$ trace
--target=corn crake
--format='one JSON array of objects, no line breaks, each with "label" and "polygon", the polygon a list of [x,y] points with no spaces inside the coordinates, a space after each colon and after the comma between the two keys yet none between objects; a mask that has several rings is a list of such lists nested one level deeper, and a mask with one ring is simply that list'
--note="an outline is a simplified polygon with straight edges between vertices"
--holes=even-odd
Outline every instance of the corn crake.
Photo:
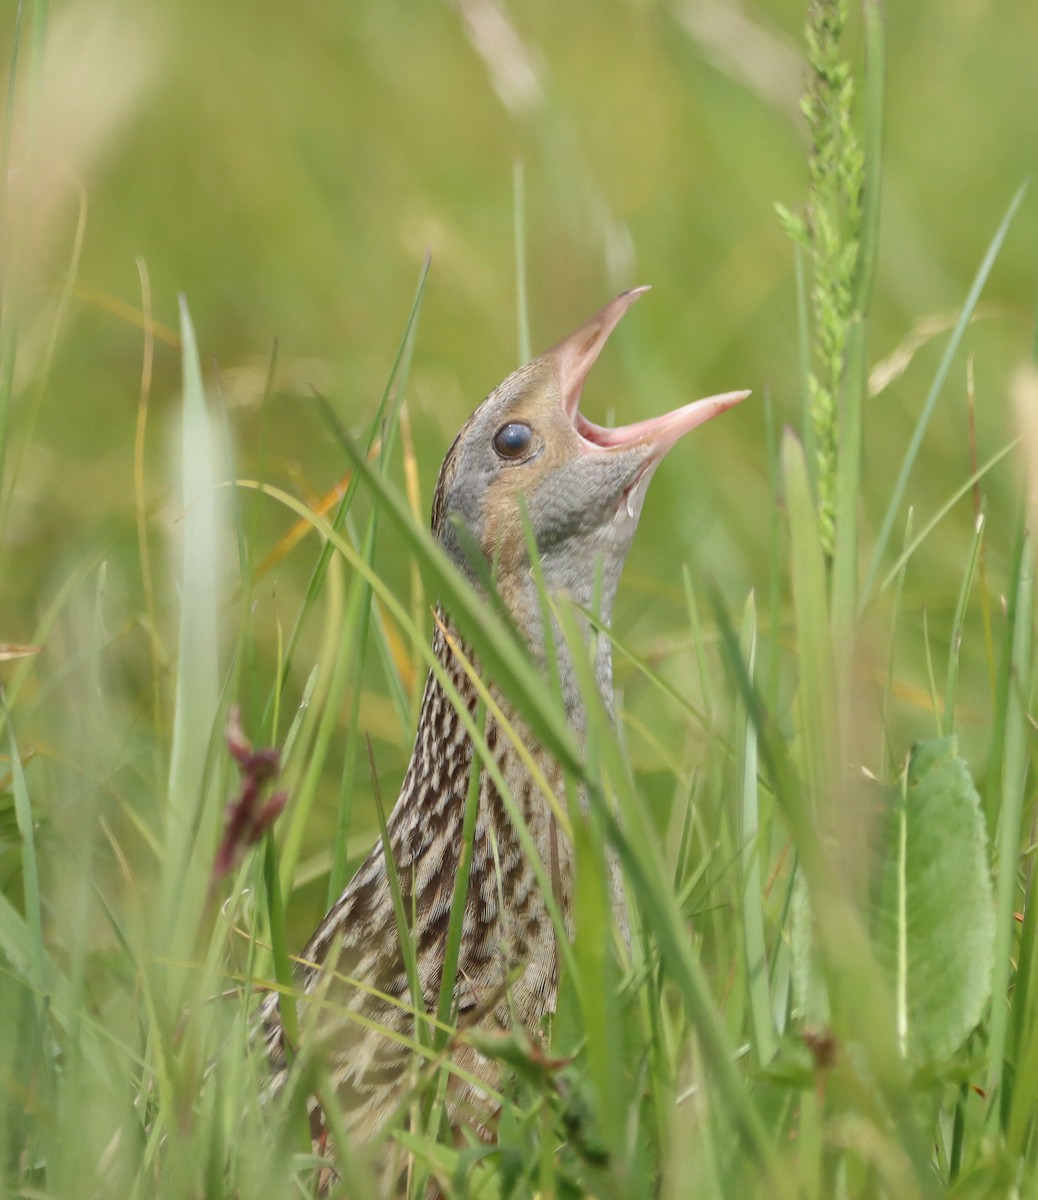
[{"label": "corn crake", "polygon": [[[614,327],[645,287],[624,292],[558,345],[509,376],[476,410],[455,439],[440,470],[432,508],[432,530],[456,565],[479,587],[470,558],[473,543],[493,567],[501,597],[542,670],[548,661],[542,606],[528,551],[528,531],[532,531],[547,592],[564,594],[608,622],[622,568],[635,533],[648,483],[664,455],[682,435],[748,395],[731,391],[625,427],[603,428],[584,417],[578,406],[585,379]],[[300,1024],[320,1039],[353,1142],[364,1144],[395,1115],[413,1077],[416,1054],[384,1031],[415,1038],[413,1004],[381,842],[374,848],[303,950],[297,972]],[[555,1005],[558,979],[556,932],[520,838],[486,769],[482,771],[454,997],[458,1028],[521,1026],[532,1033]],[[406,913],[413,914],[411,934],[426,1012],[436,1012],[473,754],[470,740],[437,678],[429,674],[410,763],[387,828]],[[548,800],[497,721],[487,714],[485,738],[529,831],[565,920],[569,919],[573,893],[574,855]],[[497,1067],[460,1037],[451,1056],[467,1081],[454,1074],[447,1096],[448,1119],[490,1134],[495,1114],[479,1083],[494,1087]],[[451,645],[465,646],[465,633],[440,612],[433,637],[433,651],[472,713],[477,694]],[[565,804],[563,773],[504,696],[490,689],[502,712],[536,760],[544,779]],[[580,739],[586,719],[572,662],[560,637],[552,654],[569,721]],[[260,1010],[276,1088],[288,1070],[276,994]],[[597,640],[596,677],[605,704],[612,710],[611,648],[607,636]],[[315,1150],[326,1149],[319,1106],[312,1104]],[[385,1175],[382,1190],[392,1190],[392,1176]]]}]

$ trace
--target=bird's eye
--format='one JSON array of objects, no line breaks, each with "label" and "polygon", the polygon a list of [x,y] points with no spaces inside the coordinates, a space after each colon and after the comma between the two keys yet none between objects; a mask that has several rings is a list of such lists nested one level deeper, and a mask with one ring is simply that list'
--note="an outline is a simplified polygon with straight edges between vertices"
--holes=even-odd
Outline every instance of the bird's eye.
[{"label": "bird's eye", "polygon": [[516,459],[523,455],[531,445],[532,439],[532,429],[524,423],[514,422],[505,425],[494,435],[493,444],[496,451],[503,459]]}]

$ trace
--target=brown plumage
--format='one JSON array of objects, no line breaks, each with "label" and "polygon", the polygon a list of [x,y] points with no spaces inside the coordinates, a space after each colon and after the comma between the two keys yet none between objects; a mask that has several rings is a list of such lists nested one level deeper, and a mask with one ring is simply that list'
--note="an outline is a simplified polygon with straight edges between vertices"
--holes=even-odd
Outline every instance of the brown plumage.
[{"label": "brown plumage", "polygon": [[[456,528],[462,522],[496,572],[501,594],[539,665],[546,662],[541,606],[530,567],[519,497],[523,497],[547,587],[599,611],[608,622],[618,579],[638,521],[648,480],[665,453],[682,434],[742,399],[747,393],[726,393],[631,426],[607,430],[586,420],[577,408],[584,380],[610,333],[643,288],[620,295],[567,339],[509,377],[479,407],[455,439],[441,469],[433,502],[432,530],[461,570],[477,583]],[[364,1143],[391,1118],[405,1096],[417,1057],[404,1044],[415,1037],[411,997],[381,844],[375,847],[304,949],[298,971],[300,1025],[327,1046],[329,1068],[354,1141]],[[521,1025],[532,1032],[557,1001],[556,933],[517,833],[485,769],[479,784],[479,803],[455,992],[458,1027]],[[413,752],[389,825],[389,838],[407,913],[416,915],[412,933],[426,1012],[436,1012],[472,755],[470,740],[439,682],[431,674],[426,685]],[[488,717],[486,740],[521,811],[565,918],[569,916],[573,877],[573,851],[506,732]],[[491,1126],[494,1112],[479,1082],[494,1087],[495,1067],[460,1038],[452,1058],[474,1081],[455,1081],[447,1097],[451,1122]],[[470,711],[476,711],[476,694],[450,643],[464,647],[464,633],[439,614],[433,649]],[[555,794],[566,803],[560,768],[534,741],[506,696],[494,693],[504,715],[533,753]],[[558,672],[569,719],[579,738],[585,728],[580,695],[564,646],[558,646]],[[261,1009],[277,1085],[287,1074],[276,997],[272,994]],[[598,639],[597,681],[606,703],[613,704],[609,639]]]}]

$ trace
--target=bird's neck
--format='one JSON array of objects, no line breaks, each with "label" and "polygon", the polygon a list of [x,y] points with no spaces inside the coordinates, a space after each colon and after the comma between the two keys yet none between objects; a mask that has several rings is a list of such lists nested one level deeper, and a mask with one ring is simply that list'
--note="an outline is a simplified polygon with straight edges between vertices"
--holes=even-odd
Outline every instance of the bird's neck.
[{"label": "bird's neck", "polygon": [[[595,625],[608,628],[622,559],[609,570],[592,565],[584,571],[560,570],[547,555],[542,558],[542,578],[546,580],[548,596],[529,570],[511,572],[498,580],[498,591],[547,686],[561,695],[570,727],[581,742],[586,736],[588,700],[580,681],[588,672],[578,669],[578,654],[592,665],[597,689],[610,719],[614,714],[611,642],[607,633],[596,633]],[[472,755],[471,739],[455,710],[462,705],[474,719],[479,697],[474,679],[484,679],[480,666],[451,617],[438,608],[432,642],[433,653],[441,669],[430,673],[423,699],[415,745],[407,779],[416,786],[424,779],[432,780],[434,791],[443,777],[437,747],[449,743],[458,766],[463,762],[466,780]],[[488,717],[487,736],[497,746],[490,751],[501,760],[508,755],[512,737],[518,736],[538,760],[545,775],[554,777],[558,769],[533,738],[523,712],[489,680],[485,682],[511,733],[503,731],[497,719]],[[575,605],[576,625],[581,637],[574,647],[564,635],[557,616],[563,603]],[[595,624],[583,615],[583,610],[597,614]],[[459,775],[457,786],[464,787]]]},{"label": "bird's neck", "polygon": [[[511,739],[518,735],[539,763],[541,774],[557,797],[565,795],[565,781],[559,764],[531,738],[528,724],[503,695],[493,693],[511,729],[502,729],[497,719],[488,718],[484,730],[488,747],[519,805],[542,862],[551,866],[553,883],[562,880],[557,898],[564,913],[569,912],[568,891],[573,866],[570,847],[560,841],[549,801],[531,781],[521,755],[515,754]],[[452,812],[455,826],[460,822],[473,754],[472,741],[452,711],[453,702],[434,672],[429,674],[408,781],[431,799],[431,821]],[[554,674],[566,705],[569,724],[582,742],[587,732],[586,702],[578,683],[572,653],[553,619],[555,671],[550,672],[539,602],[534,609],[536,620],[524,620],[519,625],[547,679]],[[468,672],[479,669],[448,618],[438,610],[432,645],[437,659],[468,710],[475,717],[478,700],[476,689]],[[590,623],[582,619],[582,626],[593,639],[589,647],[593,658],[597,686],[610,718],[613,714],[611,642],[607,634],[591,634]],[[617,859],[610,857],[612,899],[617,926],[629,940],[629,924]],[[485,772],[481,772],[480,807],[498,793]],[[452,795],[445,795],[441,786],[426,786],[429,779],[450,780]],[[435,746],[441,739],[449,748],[447,764]],[[609,612],[599,609],[601,623],[608,625]],[[582,787],[577,791],[582,805],[587,801]]]},{"label": "bird's neck", "polygon": [[[546,559],[543,566],[548,591],[528,573],[512,581],[502,594],[537,667],[550,685],[560,690],[571,726],[581,737],[585,731],[587,699],[578,681],[587,673],[577,668],[578,655],[592,666],[598,691],[608,713],[613,716],[612,645],[607,633],[597,633],[595,627],[609,628],[616,587],[596,580],[592,570],[583,578],[566,577],[560,585],[552,580],[552,563]],[[566,623],[571,635],[566,637],[558,619],[559,610],[567,606],[576,619]],[[574,629],[579,633],[577,644],[572,644]],[[595,622],[584,616],[585,612],[595,614]]]},{"label": "bird's neck", "polygon": [[[527,577],[518,587],[502,590],[503,597],[533,662],[544,678],[547,686],[559,689],[570,725],[580,737],[585,732],[587,700],[579,682],[582,673],[576,667],[574,654],[582,655],[592,663],[597,690],[611,718],[614,706],[611,641],[606,633],[598,633],[581,610],[597,613],[596,624],[607,628],[611,617],[612,595],[597,597],[567,595],[565,599],[576,605],[576,624],[582,636],[582,644],[574,648],[565,637],[555,614],[557,603],[546,605],[543,596],[531,578]],[[466,660],[477,673],[479,667],[456,626],[442,611],[437,610],[432,650],[451,681],[470,705],[475,707],[475,690],[463,664]],[[507,713],[513,708],[507,696],[495,696]]]}]

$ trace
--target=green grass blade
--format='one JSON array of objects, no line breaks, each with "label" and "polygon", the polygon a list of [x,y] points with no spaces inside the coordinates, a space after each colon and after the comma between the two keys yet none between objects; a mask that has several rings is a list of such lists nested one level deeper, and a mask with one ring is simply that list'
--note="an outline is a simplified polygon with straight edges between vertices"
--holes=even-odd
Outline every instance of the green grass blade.
[{"label": "green grass blade", "polygon": [[333,562],[325,577],[328,583],[324,625],[317,663],[317,679],[310,703],[300,714],[299,735],[301,739],[298,750],[291,758],[285,753],[286,781],[292,793],[292,804],[281,844],[280,861],[281,890],[286,897],[291,894],[318,787],[333,736],[338,728],[342,694],[347,682],[351,645],[342,635],[342,612],[343,572],[341,563]]},{"label": "green grass blade", "polygon": [[800,392],[802,404],[801,421],[805,454],[813,496],[817,498],[817,442],[814,422],[812,418],[810,381],[811,375],[811,331],[805,251],[804,245],[797,241],[794,246],[797,329],[797,343]]},{"label": "green grass blade", "polygon": [[196,340],[186,301],[180,299],[183,394],[181,441],[181,545],[179,566],[180,612],[172,743],[170,755],[163,872],[164,895],[163,914],[164,939],[174,957],[187,954],[207,887],[200,879],[208,875],[219,807],[209,802],[205,768],[207,751],[215,726],[219,698],[218,669],[218,615],[221,610],[220,581],[221,547],[216,487],[219,458],[205,398]]},{"label": "green grass blade", "polygon": [[823,632],[830,628],[825,562],[802,447],[788,430],[783,440],[782,456],[791,538],[791,571],[799,666],[798,728],[803,745],[803,758],[811,805],[816,813],[823,811],[836,779],[835,765],[836,725],[834,719],[835,698],[831,639]]},{"label": "green grass blade", "polygon": [[784,558],[782,544],[782,509],[777,500],[781,493],[781,472],[780,445],[773,401],[770,390],[766,393],[764,411],[766,457],[768,473],[769,493],[777,501],[770,506],[767,603],[767,611],[770,624],[765,696],[770,710],[774,712],[778,707],[778,694],[780,683],[780,660],[782,625],[782,586]]},{"label": "green grass blade", "polygon": [[23,898],[31,980],[40,993],[39,999],[42,1004],[45,1000],[46,956],[43,929],[43,912],[35,832],[36,824],[20,755],[4,692],[0,688],[0,702],[7,727],[15,813],[21,841],[21,869],[23,881]]},{"label": "green grass blade", "polygon": [[1005,762],[1005,751],[1010,703],[1013,697],[1014,641],[1016,630],[1016,613],[1023,575],[1022,558],[1025,546],[1026,523],[1025,506],[1022,496],[1017,503],[1011,554],[1007,567],[1008,583],[997,674],[993,696],[994,708],[987,768],[987,779],[983,797],[985,817],[989,839],[992,846],[997,845],[997,828],[1002,797],[1002,781]]},{"label": "green grass blade", "polygon": [[279,1011],[287,1045],[286,1051],[290,1058],[299,1043],[299,1029],[293,993],[293,970],[285,934],[284,907],[278,872],[278,865],[276,844],[271,830],[264,839],[263,872],[268,905],[271,946],[275,977],[280,989],[279,1000]]},{"label": "green grass blade", "polygon": [[[829,828],[821,824],[809,790],[798,777],[785,745],[765,716],[760,696],[749,676],[735,636],[718,595],[712,594],[712,605],[721,635],[722,651],[757,729],[761,758],[773,781],[776,799],[788,821],[810,895],[811,927],[827,989],[834,1033],[860,1044],[875,1085],[892,1121],[911,1172],[913,1187],[923,1196],[936,1196],[936,1182],[932,1175],[926,1134],[919,1124],[905,1066],[896,1045],[893,999],[883,981],[862,920],[845,879],[831,858]],[[800,470],[797,490],[810,510],[805,470]]]},{"label": "green grass blade", "polygon": [[350,447],[355,468],[383,506],[384,515],[402,532],[416,561],[427,576],[430,592],[439,596],[444,607],[462,629],[483,669],[513,701],[521,703],[534,735],[567,769],[579,772],[582,758],[559,698],[547,693],[540,675],[530,660],[527,650],[496,616],[489,605],[474,592],[427,530],[417,525],[403,501],[367,463],[356,447]]},{"label": "green grass blade", "polygon": [[[458,866],[453,887],[437,1010],[437,1018],[440,1024],[433,1043],[436,1050],[442,1050],[447,1042],[447,1030],[454,1014],[454,999],[461,942],[467,898],[479,797],[481,768],[474,758],[467,788]],[[479,703],[475,716],[476,724],[485,728],[485,706]]]},{"label": "green grass blade", "polygon": [[[895,674],[898,623],[902,605],[905,579],[909,558],[903,555],[901,559],[890,617],[890,628],[886,676],[881,705],[881,731],[882,742],[879,760],[883,770],[887,772],[886,778],[894,778],[895,767],[890,724],[890,710]],[[913,511],[910,507],[906,519],[903,543],[910,543],[912,535]]]},{"label": "green grass blade", "polygon": [[949,734],[955,731],[955,707],[961,646],[966,613],[979,557],[985,534],[985,505],[975,524],[974,533],[953,619],[947,667],[943,717],[944,731]]},{"label": "green grass blade", "polygon": [[[363,675],[372,606],[370,588],[358,577],[351,588],[344,625],[343,648],[337,667],[342,664],[344,685],[346,663],[350,664],[350,674],[354,681],[354,691],[346,724],[346,742],[335,831],[332,844],[332,857],[325,902],[330,908],[347,884],[348,832],[352,809],[352,794],[360,735],[360,711],[363,692],[359,682]],[[374,541],[371,537],[362,551],[368,563],[373,563]],[[338,681],[332,687],[333,695],[341,690]]]},{"label": "green grass blade", "polygon": [[[415,1037],[419,1046],[425,1047],[430,1044],[429,1030],[424,1019],[426,1012],[424,991],[418,974],[417,949],[413,932],[416,914],[407,908],[394,855],[371,742],[367,738],[367,748],[373,794],[388,884],[398,931],[398,937],[415,1013]],[[412,879],[407,888],[407,895],[415,900],[417,891]]]},{"label": "green grass blade", "polygon": [[934,718],[935,728],[935,737],[940,738],[943,734],[943,716],[937,689],[929,627],[929,619],[927,610],[924,606],[922,613],[922,640],[927,676],[929,694],[930,708]]},{"label": "green grass blade", "polygon": [[1009,983],[1013,967],[1016,927],[1015,912],[1019,890],[1019,837],[1028,768],[1028,701],[1030,693],[1033,632],[1033,566],[1031,537],[1025,534],[1019,562],[1020,567],[1012,629],[1012,653],[1010,669],[1003,681],[1008,690],[1001,786],[1001,802],[996,833],[997,857],[995,959],[992,984],[992,1009],[989,1029],[987,1091],[989,1097],[991,1120],[995,1120],[1003,1105],[1002,1086],[1007,1043]]},{"label": "green grass blade", "polygon": [[21,221],[14,212],[14,184],[10,168],[10,158],[17,108],[17,87],[22,41],[22,4],[16,6],[12,37],[3,133],[0,139],[0,518],[5,512],[6,466],[10,420],[14,397],[14,378],[18,338],[17,310],[14,302],[21,258]]},{"label": "green grass blade", "polygon": [[947,345],[925,401],[892,491],[861,591],[861,605],[867,603],[880,567],[907,485],[909,477],[914,467],[926,430],[964,334],[1017,211],[1023,199],[1027,186],[1026,182],[1014,196],[986,252],[969,290],[958,320]]},{"label": "green grass blade", "polygon": [[526,364],[532,357],[529,317],[527,277],[525,175],[522,159],[517,159],[514,165],[513,181],[514,233],[514,247],[516,266],[516,294],[519,365]]},{"label": "green grass blade", "polygon": [[[735,753],[739,764],[741,801],[739,840],[740,844],[742,919],[750,1011],[753,1033],[753,1049],[758,1065],[766,1066],[774,1056],[777,1046],[773,1021],[763,916],[764,904],[761,864],[763,839],[760,816],[760,796],[758,786],[756,729],[743,702],[736,707],[736,730]],[[752,592],[746,604],[741,641],[741,649],[750,677],[754,675],[756,648],[756,614]]]},{"label": "green grass blade", "polygon": [[695,648],[699,682],[703,701],[703,715],[700,719],[706,729],[712,727],[715,711],[715,704],[710,671],[707,663],[705,643],[699,617],[698,607],[690,573],[687,564],[683,569],[682,577],[687,610]]},{"label": "green grass blade", "polygon": [[[866,326],[861,315],[854,315],[847,325],[847,358],[842,382],[838,421],[838,467],[835,491],[835,541],[831,582],[832,641],[835,660],[836,684],[840,691],[839,712],[842,718],[848,718],[850,710],[849,690],[852,682],[858,583],[858,515],[860,502],[863,447],[863,405],[867,383]],[[841,745],[847,745],[849,732],[841,729]]]},{"label": "green grass blade", "polygon": [[988,459],[952,494],[914,538],[903,547],[901,554],[881,583],[880,590],[886,590],[916,551],[957,503],[967,495],[978,481],[985,475],[999,462],[1020,445],[1020,438],[1015,438]]},{"label": "green grass blade", "polygon": [[[391,401],[402,396],[410,357],[431,262],[428,255],[424,261],[403,333],[392,364],[387,382],[363,446],[365,462],[379,437],[385,432],[384,423],[391,430],[395,423],[398,407],[390,408]],[[287,668],[293,660],[298,642],[321,592],[325,575],[333,552],[327,543],[322,549],[308,584],[304,600],[289,638],[285,653],[286,671],[282,678],[287,678]],[[336,530],[341,530],[351,507],[359,482],[356,472],[349,482],[331,523]],[[342,440],[349,450],[353,443],[343,433]]]},{"label": "green grass blade", "polygon": [[[374,606],[370,586],[360,575],[352,583],[342,635],[343,642],[331,691],[330,703],[336,714],[341,706],[338,699],[347,683],[347,664],[351,678],[359,682],[363,677]],[[352,804],[349,790],[353,784],[359,741],[359,727],[362,687],[354,686],[347,724],[346,747],[327,892],[329,908],[345,887],[347,870],[348,828]],[[387,643],[385,625],[376,612],[374,624],[378,639],[378,645],[402,720],[409,715],[405,696],[394,667]],[[372,508],[361,553],[368,564],[374,567],[380,511],[377,505]],[[380,461],[384,473],[388,458],[388,450],[396,423],[388,428]],[[409,366],[409,355],[401,369],[401,392],[405,384]],[[318,774],[314,771],[315,787]]]},{"label": "green grass blade", "polygon": [[864,92],[862,103],[864,171],[858,256],[853,289],[852,310],[864,318],[870,307],[878,253],[883,158],[884,103],[886,76],[886,39],[883,0],[863,0],[865,51]]},{"label": "green grass blade", "polygon": [[[684,917],[668,882],[670,876],[660,851],[658,838],[629,784],[629,776],[615,739],[603,738],[599,744],[603,770],[620,794],[620,811],[623,823],[609,804],[594,802],[594,807],[623,866],[645,924],[650,928],[695,1030],[708,1071],[725,1106],[744,1139],[745,1148],[756,1159],[767,1176],[774,1196],[793,1196],[790,1181],[782,1175],[768,1132],[735,1067],[734,1054],[702,967],[687,936]],[[557,608],[581,691],[590,712],[589,726],[607,724],[594,673],[583,646],[583,632],[573,613]]]}]

